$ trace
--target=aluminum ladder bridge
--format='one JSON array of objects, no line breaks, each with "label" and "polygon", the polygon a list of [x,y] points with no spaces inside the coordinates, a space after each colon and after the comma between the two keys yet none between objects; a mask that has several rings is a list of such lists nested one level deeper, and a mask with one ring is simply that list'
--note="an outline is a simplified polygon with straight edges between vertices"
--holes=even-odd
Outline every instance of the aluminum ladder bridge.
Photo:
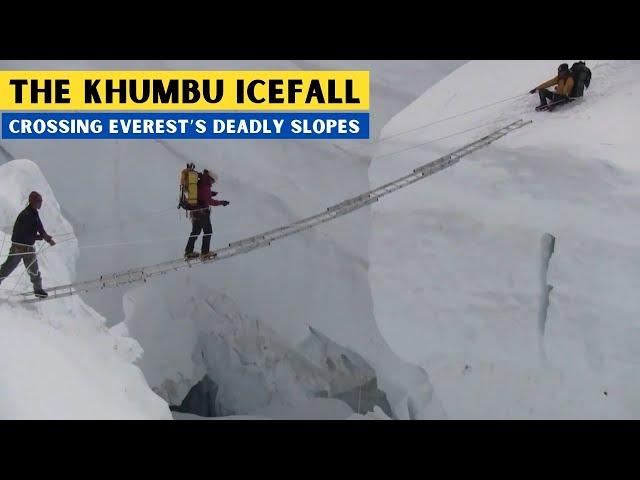
[{"label": "aluminum ladder bridge", "polygon": [[492,143],[513,131],[531,123],[520,119],[501,128],[440,158],[415,169],[409,174],[369,191],[348,199],[329,207],[325,211],[278,228],[233,242],[226,247],[215,250],[215,257],[205,261],[199,259],[189,260],[182,258],[148,266],[140,267],[101,276],[97,279],[48,288],[49,296],[46,298],[29,298],[34,292],[20,293],[22,303],[41,302],[93,291],[146,281],[150,278],[171,272],[191,268],[196,265],[214,263],[221,260],[253,251],[270,245],[275,241],[298,233],[335,219],[376,202],[382,197],[405,187],[454,165],[462,158]]}]

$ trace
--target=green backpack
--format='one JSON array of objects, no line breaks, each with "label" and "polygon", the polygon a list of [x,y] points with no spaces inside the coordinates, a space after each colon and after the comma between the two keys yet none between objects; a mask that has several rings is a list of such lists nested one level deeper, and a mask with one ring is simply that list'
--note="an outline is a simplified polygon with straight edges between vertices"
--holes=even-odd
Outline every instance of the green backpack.
[{"label": "green backpack", "polygon": [[571,97],[582,97],[584,93],[585,88],[589,88],[591,77],[591,71],[586,65],[584,61],[580,61],[573,64],[571,68],[570,67],[571,74],[574,80],[574,86],[571,93]]}]

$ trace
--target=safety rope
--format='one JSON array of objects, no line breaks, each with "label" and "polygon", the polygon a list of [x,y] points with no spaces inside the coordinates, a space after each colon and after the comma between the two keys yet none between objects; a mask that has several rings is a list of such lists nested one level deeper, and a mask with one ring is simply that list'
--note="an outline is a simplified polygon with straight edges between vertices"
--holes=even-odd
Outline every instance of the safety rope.
[{"label": "safety rope", "polygon": [[31,247],[35,245],[29,244],[25,244],[17,242],[11,241],[12,245],[13,244],[22,246]]},{"label": "safety rope", "polygon": [[[81,231],[76,235],[73,231],[55,235],[58,236],[74,235],[78,238],[87,233],[93,233],[113,228],[134,224],[143,224],[152,221],[148,217],[161,215],[167,213],[178,210],[175,206],[163,210],[144,214],[137,218],[101,227],[90,229],[85,229]],[[210,207],[200,208],[201,209],[188,210],[188,212],[196,212],[206,210]]]},{"label": "safety rope", "polygon": [[463,134],[493,125],[494,125],[500,120],[494,120],[494,121],[481,125],[467,129],[444,136],[422,142],[418,144],[411,145],[401,149],[390,152],[379,154],[375,154],[376,158],[382,158],[401,153],[410,150],[414,149],[446,139],[461,135]]},{"label": "safety rope", "polygon": [[[67,232],[63,232],[49,233],[53,237],[62,237],[70,235],[76,236],[77,239],[88,233],[93,233],[113,228],[134,224],[142,224],[151,221],[150,217],[161,215],[177,210],[178,209],[174,206],[165,209],[153,212],[145,213],[138,217],[121,222],[89,229],[83,229],[77,233],[73,231]],[[0,228],[0,230],[9,229],[14,227],[11,225]],[[208,208],[203,208],[202,209],[188,210],[191,212],[205,210]]]},{"label": "safety rope", "polygon": [[[34,253],[32,252],[20,252],[22,253],[16,253],[8,254],[6,255],[7,259],[8,257],[19,256],[23,256],[28,255]],[[57,243],[56,244],[57,246]]]},{"label": "safety rope", "polygon": [[[528,93],[524,93],[509,97],[474,108],[470,110],[414,127],[377,140],[366,144],[361,150],[365,147],[369,147],[381,144],[395,138],[441,123],[457,118],[512,100],[525,96]],[[83,234],[96,232],[140,222],[145,223],[150,216],[160,215],[172,211],[174,207],[170,207],[160,211],[147,213],[140,217],[125,222],[121,222],[93,229],[83,230],[77,234],[73,231],[69,232],[55,233],[49,235],[58,237],[70,235],[78,236]],[[412,147],[408,147],[397,151],[376,155],[378,157],[386,157],[412,149],[465,133],[483,127],[479,126],[449,135],[426,141]],[[155,141],[181,159],[190,161],[187,157],[172,147],[166,142],[159,140]],[[0,227],[0,231],[12,228],[12,224]]]},{"label": "safety rope", "polygon": [[[414,127],[410,128],[365,144],[360,147],[353,150],[345,149],[349,154],[360,154],[370,148],[390,141],[398,137],[424,129],[434,125],[438,124],[461,117],[513,100],[526,96],[528,92],[516,95],[507,97],[457,114],[442,118]],[[441,138],[430,140],[415,146],[414,148],[446,138],[449,138],[449,136]],[[376,154],[376,157],[384,157],[405,151],[404,149],[399,151],[381,155]]]},{"label": "safety rope", "polygon": [[[61,298],[85,292],[140,282],[145,282],[148,278],[191,267],[195,265],[213,262],[239,255],[268,246],[275,241],[304,231],[348,214],[376,202],[382,197],[412,184],[456,164],[463,157],[494,142],[511,132],[532,122],[519,120],[507,125],[478,140],[470,143],[449,154],[415,169],[410,173],[381,186],[332,206],[320,213],[278,228],[231,243],[226,247],[214,251],[215,256],[210,259],[198,259],[191,261],[186,261],[182,258],[101,276],[97,279],[50,287],[50,296],[44,299],[37,298],[33,299],[25,298],[23,302],[30,303]],[[33,292],[25,292],[19,295],[23,297],[34,294]]]},{"label": "safety rope", "polygon": [[526,93],[504,98],[497,101],[480,106],[467,111],[443,118],[424,124],[405,130],[400,131],[394,134],[362,145],[358,148],[350,149],[339,148],[352,155],[362,155],[364,151],[369,149],[368,155],[374,155],[378,158],[388,157],[405,151],[432,143],[464,133],[482,127],[477,127],[459,132],[449,135],[429,140],[413,146],[383,154],[379,154],[375,152],[370,151],[371,148],[389,142],[398,137],[438,124],[476,112],[508,101],[518,99],[529,94]]},{"label": "safety rope", "polygon": [[[457,118],[521,97],[527,94],[519,94],[477,107],[473,109],[411,128],[380,139],[367,146],[377,145],[395,138],[441,123]],[[498,120],[481,125],[406,147],[402,149],[376,155],[379,158],[387,157],[426,145],[457,136],[495,124]],[[126,221],[91,229],[81,231],[80,234],[92,233],[135,223],[144,223],[150,221],[149,217],[164,214],[172,211],[174,207],[170,207],[162,210],[145,214],[140,217]],[[155,238],[150,240],[129,241],[79,246],[78,249],[105,248],[129,245],[135,245],[153,243],[167,240],[184,239],[184,236],[176,237]],[[58,241],[56,246],[78,238],[77,234],[72,231],[52,234],[52,236],[61,237],[69,236],[69,238]],[[163,142],[157,142],[183,159],[184,156]],[[45,246],[45,250],[41,248],[35,253],[44,255],[47,250]],[[14,255],[25,255],[32,252],[8,254],[7,257]],[[208,209],[208,208],[194,210],[196,211]],[[27,270],[22,272],[21,278]],[[3,236],[3,247],[5,239]],[[23,244],[12,242],[19,245]]]},{"label": "safety rope", "polygon": [[[141,243],[149,243],[145,240],[129,242],[123,242],[108,244],[84,245],[78,246],[79,249],[96,248],[103,246],[107,247],[112,246]],[[92,233],[110,228],[112,228],[138,222],[136,220],[130,220],[132,221],[122,222],[93,229],[87,230],[83,230],[80,235],[91,232]],[[69,232],[63,233],[50,234],[57,238],[67,236],[71,237],[62,240],[56,241],[56,245],[60,245],[70,241],[79,239],[74,232]],[[154,215],[158,215],[169,211],[173,211],[176,207],[170,207],[172,208],[146,214],[145,215],[146,217]],[[21,256],[29,254],[31,252],[26,252],[20,253],[7,254],[6,257],[15,256]],[[31,245],[23,244],[18,242],[11,242],[14,244],[22,246],[33,246]],[[188,210],[191,212],[206,210],[208,208],[201,208],[203,209]],[[179,237],[166,237],[166,239],[185,238],[183,235]],[[150,220],[145,220],[137,223],[144,223]],[[0,248],[0,257],[4,257],[1,253],[2,251]],[[4,243],[4,236],[3,238],[3,245]]]},{"label": "safety rope", "polygon": [[[129,240],[125,241],[98,244],[82,245],[77,246],[81,250],[85,249],[108,248],[123,246],[147,244],[177,239],[182,240],[191,238],[191,236],[182,236],[158,237],[151,239]],[[491,122],[460,131],[451,134],[426,141],[419,144],[409,146],[402,149],[377,155],[379,158],[397,154],[399,153],[460,135],[496,124],[500,120],[496,120]],[[91,230],[84,230],[80,234],[99,231],[136,222],[137,218],[128,221],[96,228]],[[175,207],[150,213],[145,215],[147,217],[153,215],[158,215],[174,209]],[[56,242],[56,245],[60,245],[78,238],[73,236]],[[18,256],[27,255],[31,252],[8,254],[7,256]],[[200,209],[192,210],[195,211],[207,210],[208,207]],[[57,238],[65,234],[57,234]],[[69,232],[72,236],[75,232]],[[44,255],[45,251],[41,253]]]},{"label": "safety rope", "polygon": [[[185,239],[184,235],[180,236],[162,237],[159,238],[136,240],[88,245],[79,245],[78,248],[82,249],[107,248],[120,246],[146,244],[177,239]],[[467,129],[414,145],[392,152],[384,153],[376,157],[383,157],[396,154],[422,146],[460,135],[496,124],[498,120]],[[122,223],[94,229],[93,232],[102,230],[104,228],[110,228],[114,226],[126,224],[127,223]],[[73,237],[56,242],[56,246],[75,239]],[[166,212],[167,210],[156,212],[154,214],[160,214]],[[25,253],[11,254],[12,255],[25,255],[30,252]],[[192,211],[206,210],[207,208],[197,209]],[[81,233],[87,233],[90,230],[86,230]],[[191,238],[191,235],[185,238]],[[57,234],[58,237],[63,235]]]},{"label": "safety rope", "polygon": [[113,228],[134,224],[141,224],[150,221],[149,217],[153,217],[167,213],[176,209],[175,206],[158,211],[146,213],[138,217],[128,220],[112,224],[89,229],[82,229],[77,233],[73,231],[64,233],[50,234],[53,236],[62,236],[73,235],[77,238],[88,233],[93,233],[106,230]]},{"label": "safety rope", "polygon": [[[128,241],[108,243],[104,244],[82,245],[77,246],[80,249],[88,249],[95,248],[137,244],[146,243],[151,243],[154,241],[161,241],[175,239],[184,239],[185,237],[183,234],[182,236],[153,238],[155,240],[150,240]],[[77,239],[73,237],[55,243],[59,245],[75,239]],[[199,211],[208,210],[208,207],[199,209],[189,210],[189,212],[195,212]],[[187,236],[187,238],[191,238],[191,236]],[[194,235],[195,238],[199,236]]]},{"label": "safety rope", "polygon": [[[155,237],[152,239],[147,239],[128,241],[109,243],[102,244],[84,245],[78,246],[79,249],[86,249],[103,248],[120,246],[131,245],[135,245],[142,244],[159,242],[163,241],[179,239],[188,239],[192,237],[198,238],[201,235],[191,235],[187,236],[181,235],[182,236],[162,237]],[[58,245],[66,242],[70,240],[65,240],[55,244]]]},{"label": "safety rope", "polygon": [[528,93],[524,93],[509,97],[487,104],[483,105],[467,111],[420,125],[410,129],[402,131],[386,137],[382,138],[375,143],[385,142],[390,140],[416,131],[422,129],[450,120],[471,114],[478,111],[512,100],[528,95]]}]

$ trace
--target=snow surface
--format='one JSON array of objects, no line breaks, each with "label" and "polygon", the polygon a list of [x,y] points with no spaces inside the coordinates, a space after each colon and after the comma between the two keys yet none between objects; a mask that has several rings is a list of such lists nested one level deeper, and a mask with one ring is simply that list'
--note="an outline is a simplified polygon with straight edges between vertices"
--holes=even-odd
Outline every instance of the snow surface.
[{"label": "snow surface", "polygon": [[[1,285],[0,302],[0,419],[171,419],[167,403],[149,389],[141,370],[132,363],[143,353],[138,343],[116,331],[109,331],[105,325],[105,319],[77,297],[25,306],[6,300],[20,278],[17,292],[24,291],[30,282],[21,264]],[[46,229],[50,231],[71,231],[71,226],[61,214],[59,204],[38,166],[29,160],[16,160],[0,166],[0,225],[11,225],[26,204],[29,191],[37,190],[44,196],[44,202],[40,214]],[[42,251],[39,260],[44,286],[72,281],[78,253],[77,243],[73,240]],[[11,228],[1,231],[3,241],[2,260],[10,248]]]},{"label": "snow surface", "polygon": [[[518,118],[533,119],[534,123],[463,159],[460,163],[374,205],[369,254],[369,275],[378,326],[395,352],[427,369],[439,398],[452,418],[640,418],[640,296],[640,227],[640,174],[638,126],[640,122],[640,63],[633,61],[587,61],[594,78],[583,99],[550,113],[533,111],[538,96],[527,95],[400,136],[405,131],[523,93],[552,76],[561,60],[542,61],[475,61],[467,63],[433,86],[386,125],[381,136],[390,140],[380,143],[369,173],[372,185],[385,182]],[[542,352],[538,340],[537,316],[540,293],[540,240],[546,232],[557,237],[547,279],[552,286]],[[399,150],[479,126],[477,130],[395,154]]]}]

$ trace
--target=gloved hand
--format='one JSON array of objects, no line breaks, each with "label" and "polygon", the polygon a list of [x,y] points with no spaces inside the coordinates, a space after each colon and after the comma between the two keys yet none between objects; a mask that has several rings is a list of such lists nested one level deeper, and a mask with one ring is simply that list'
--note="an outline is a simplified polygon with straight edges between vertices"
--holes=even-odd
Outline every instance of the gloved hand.
[{"label": "gloved hand", "polygon": [[534,94],[537,90],[537,88],[535,88],[529,91],[530,94]]},{"label": "gloved hand", "polygon": [[52,246],[55,245],[55,242],[50,235],[46,235],[42,237],[44,238],[43,239]]},{"label": "gloved hand", "polygon": [[222,201],[222,206],[227,206],[231,203],[229,201]]},{"label": "gloved hand", "polygon": [[215,197],[218,193],[219,192],[212,191],[211,193],[211,197]]}]

